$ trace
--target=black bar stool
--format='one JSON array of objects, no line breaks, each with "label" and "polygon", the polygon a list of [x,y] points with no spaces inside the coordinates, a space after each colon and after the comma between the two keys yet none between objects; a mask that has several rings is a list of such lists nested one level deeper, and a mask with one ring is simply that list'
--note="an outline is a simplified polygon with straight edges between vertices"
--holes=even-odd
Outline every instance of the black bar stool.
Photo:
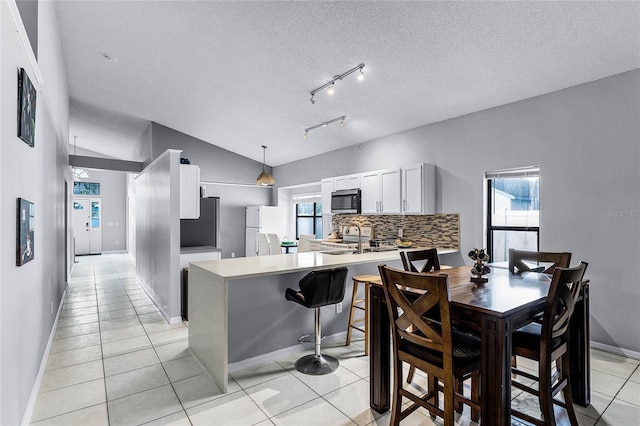
[{"label": "black bar stool", "polygon": [[337,268],[329,270],[312,271],[299,281],[300,290],[298,291],[288,288],[285,293],[286,299],[306,307],[315,309],[315,354],[308,355],[300,358],[295,363],[296,369],[302,373],[312,375],[322,375],[331,373],[338,367],[339,363],[337,359],[328,355],[322,355],[320,350],[322,337],[320,315],[320,307],[341,302],[344,297],[346,280],[348,268]]}]

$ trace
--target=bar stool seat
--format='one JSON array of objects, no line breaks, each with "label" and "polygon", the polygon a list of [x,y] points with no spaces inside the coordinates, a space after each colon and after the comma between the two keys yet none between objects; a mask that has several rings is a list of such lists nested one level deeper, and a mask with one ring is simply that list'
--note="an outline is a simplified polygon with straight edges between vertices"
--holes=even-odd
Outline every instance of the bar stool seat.
[{"label": "bar stool seat", "polygon": [[[349,323],[347,331],[347,336],[345,345],[349,346],[351,342],[352,330],[355,329],[364,333],[365,339],[365,355],[369,355],[369,312],[368,308],[369,288],[371,284],[371,281],[380,281],[380,275],[357,275],[353,277],[353,286],[352,299],[349,317]],[[364,284],[364,299],[357,299],[358,292],[360,284]],[[355,314],[356,310],[360,310],[364,312],[364,317],[360,318],[355,318]],[[362,323],[361,327],[355,324],[359,324]]]}]

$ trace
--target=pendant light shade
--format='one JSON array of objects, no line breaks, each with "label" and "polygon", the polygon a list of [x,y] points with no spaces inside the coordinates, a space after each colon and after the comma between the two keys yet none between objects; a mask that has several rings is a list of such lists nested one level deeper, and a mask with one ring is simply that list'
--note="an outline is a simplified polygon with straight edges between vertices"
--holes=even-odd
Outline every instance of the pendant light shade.
[{"label": "pendant light shade", "polygon": [[262,171],[257,178],[256,184],[262,186],[272,186],[275,184],[275,180],[272,175],[265,171],[266,157],[266,152],[267,146],[262,145],[263,151],[263,166]]}]

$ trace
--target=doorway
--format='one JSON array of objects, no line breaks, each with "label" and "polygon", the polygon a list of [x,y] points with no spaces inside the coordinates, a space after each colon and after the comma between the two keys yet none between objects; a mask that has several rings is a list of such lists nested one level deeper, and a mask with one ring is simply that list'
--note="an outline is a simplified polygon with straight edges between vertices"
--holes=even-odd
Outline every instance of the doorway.
[{"label": "doorway", "polygon": [[74,234],[75,248],[75,255],[100,254],[102,250],[101,231],[102,218],[101,211],[101,198],[74,198],[73,203],[73,209],[72,226]]}]

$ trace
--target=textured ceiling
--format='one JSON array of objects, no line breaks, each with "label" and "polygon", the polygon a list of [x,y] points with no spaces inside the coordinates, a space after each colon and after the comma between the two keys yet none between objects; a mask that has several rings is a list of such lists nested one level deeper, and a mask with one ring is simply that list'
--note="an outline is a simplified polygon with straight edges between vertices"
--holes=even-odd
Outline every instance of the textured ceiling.
[{"label": "textured ceiling", "polygon": [[[117,158],[140,160],[136,143],[148,121],[154,121],[258,161],[262,161],[262,144],[268,145],[267,163],[275,166],[402,131],[584,83],[640,67],[640,2],[250,2],[176,1],[56,1],[71,100],[70,139],[76,134],[78,146]],[[365,81],[358,81],[355,74],[337,82],[332,97],[324,91],[317,94],[315,106],[309,102],[310,91],[360,63],[365,63]],[[311,131],[307,140],[303,138],[304,129],[342,115],[348,116],[345,128],[337,123]],[[104,60],[103,53],[114,56],[118,62]]]}]

